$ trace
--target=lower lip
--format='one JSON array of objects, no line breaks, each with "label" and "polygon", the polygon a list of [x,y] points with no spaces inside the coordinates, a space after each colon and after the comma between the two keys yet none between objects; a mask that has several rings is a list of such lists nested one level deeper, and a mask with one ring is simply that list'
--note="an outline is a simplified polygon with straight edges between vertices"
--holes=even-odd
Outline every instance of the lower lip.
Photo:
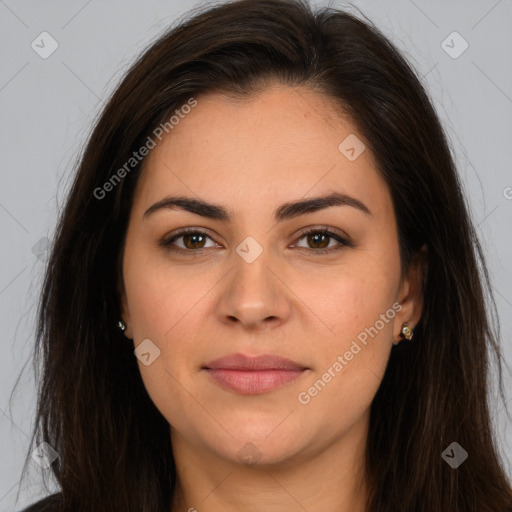
[{"label": "lower lip", "polygon": [[274,390],[294,380],[304,373],[307,370],[272,370],[250,371],[219,369],[206,369],[213,379],[223,386],[240,394],[253,395],[260,394]]}]

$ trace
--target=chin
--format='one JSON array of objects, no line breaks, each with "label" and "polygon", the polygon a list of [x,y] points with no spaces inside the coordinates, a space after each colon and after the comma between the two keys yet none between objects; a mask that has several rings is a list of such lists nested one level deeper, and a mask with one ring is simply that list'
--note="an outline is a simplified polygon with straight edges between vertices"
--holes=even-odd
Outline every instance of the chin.
[{"label": "chin", "polygon": [[279,433],[276,427],[277,423],[272,421],[272,425],[266,423],[257,425],[247,426],[249,428],[236,429],[236,434],[230,442],[229,453],[223,454],[234,462],[241,463],[248,466],[260,466],[282,464],[294,458],[297,454],[302,452],[304,447],[299,442],[304,440],[299,434],[295,435],[288,429],[282,429]]}]

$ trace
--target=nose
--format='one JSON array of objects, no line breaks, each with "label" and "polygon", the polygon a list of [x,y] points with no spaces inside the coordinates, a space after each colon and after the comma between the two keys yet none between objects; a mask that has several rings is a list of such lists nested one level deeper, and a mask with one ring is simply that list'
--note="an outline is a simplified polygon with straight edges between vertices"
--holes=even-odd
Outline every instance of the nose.
[{"label": "nose", "polygon": [[276,327],[288,319],[291,311],[290,290],[279,271],[278,266],[272,263],[264,251],[256,260],[249,263],[235,253],[233,256],[235,261],[231,271],[225,278],[219,294],[219,301],[217,313],[221,322],[232,324],[237,322],[246,329],[255,330],[264,329],[268,326]]}]

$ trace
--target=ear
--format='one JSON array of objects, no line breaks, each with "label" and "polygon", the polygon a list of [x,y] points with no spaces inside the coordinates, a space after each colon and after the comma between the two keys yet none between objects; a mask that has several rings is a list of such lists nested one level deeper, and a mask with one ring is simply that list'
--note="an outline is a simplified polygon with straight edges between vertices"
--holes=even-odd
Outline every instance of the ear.
[{"label": "ear", "polygon": [[124,333],[125,337],[131,340],[133,339],[133,335],[131,327],[131,319],[125,290],[123,284],[119,285],[117,290],[119,299],[121,314],[121,319],[126,326]]},{"label": "ear", "polygon": [[398,312],[395,318],[393,344],[398,344],[402,338],[400,335],[403,323],[407,323],[410,328],[414,329],[421,317],[423,309],[423,286],[428,270],[428,250],[425,243],[414,256],[408,270],[407,275],[403,277],[398,294],[398,302],[402,305],[402,309]]}]

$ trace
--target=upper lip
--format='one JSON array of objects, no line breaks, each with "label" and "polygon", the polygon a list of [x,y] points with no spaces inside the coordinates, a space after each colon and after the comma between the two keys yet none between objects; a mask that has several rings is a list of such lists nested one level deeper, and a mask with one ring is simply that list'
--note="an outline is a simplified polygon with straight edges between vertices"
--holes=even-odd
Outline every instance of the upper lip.
[{"label": "upper lip", "polygon": [[303,370],[308,368],[289,359],[272,355],[248,356],[238,353],[212,360],[203,367],[209,369],[224,369],[246,371],[271,370]]}]

